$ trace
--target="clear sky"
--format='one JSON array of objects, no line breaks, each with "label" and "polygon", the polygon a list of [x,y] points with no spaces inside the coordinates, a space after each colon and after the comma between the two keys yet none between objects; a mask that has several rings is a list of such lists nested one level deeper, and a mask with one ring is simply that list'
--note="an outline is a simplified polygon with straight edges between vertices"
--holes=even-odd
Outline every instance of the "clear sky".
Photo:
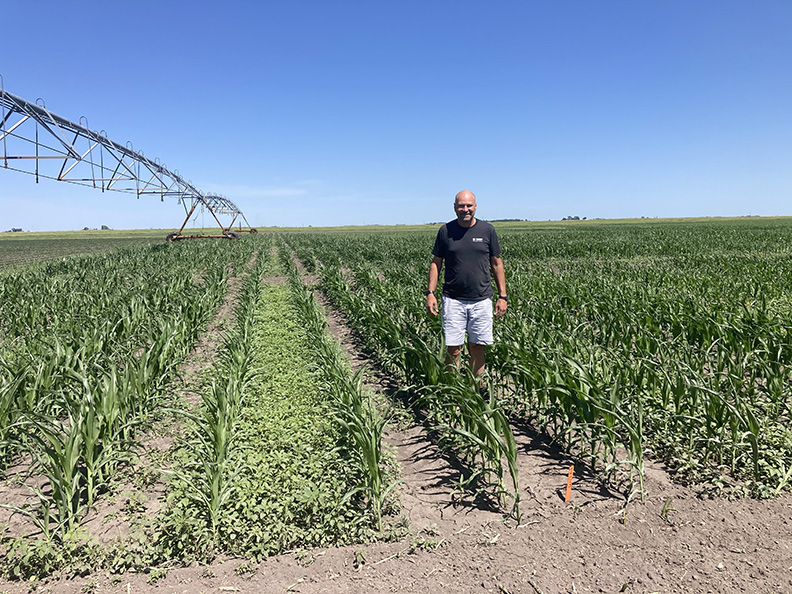
[{"label": "clear sky", "polygon": [[[477,193],[479,218],[559,219],[568,215],[592,218],[693,216],[790,215],[792,192],[792,3],[788,0],[393,0],[117,1],[4,0],[0,16],[0,71],[7,91],[33,102],[41,96],[51,111],[74,121],[86,115],[90,127],[161,160],[204,192],[219,192],[236,203],[254,226],[426,223],[451,219],[454,193],[465,188]],[[0,161],[0,231],[14,226],[30,230],[78,229],[83,227],[160,228],[180,226],[185,214],[175,201],[94,190],[2,169]]]}]

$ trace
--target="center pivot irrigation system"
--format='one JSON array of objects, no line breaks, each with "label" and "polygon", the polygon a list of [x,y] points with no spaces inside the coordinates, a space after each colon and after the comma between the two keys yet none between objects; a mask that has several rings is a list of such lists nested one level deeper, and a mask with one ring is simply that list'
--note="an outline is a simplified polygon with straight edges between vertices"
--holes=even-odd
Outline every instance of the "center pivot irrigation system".
[{"label": "center pivot irrigation system", "polygon": [[[246,232],[255,233],[242,212],[234,203],[222,196],[204,194],[175,172],[170,171],[156,159],[152,160],[132,148],[129,142],[125,147],[109,139],[104,131],[92,131],[87,126],[87,120],[83,117],[76,123],[50,112],[39,98],[34,104],[5,91],[0,77],[0,143],[2,147],[2,164],[4,168],[35,175],[37,184],[41,177],[109,190],[144,195],[157,195],[164,201],[166,197],[175,197],[184,208],[186,217],[179,231],[168,234],[167,241],[206,238],[238,239],[238,232],[242,231],[241,220],[247,225]],[[183,230],[198,207],[210,212],[222,231],[218,234],[183,235]],[[231,230],[238,221],[238,231]]]}]

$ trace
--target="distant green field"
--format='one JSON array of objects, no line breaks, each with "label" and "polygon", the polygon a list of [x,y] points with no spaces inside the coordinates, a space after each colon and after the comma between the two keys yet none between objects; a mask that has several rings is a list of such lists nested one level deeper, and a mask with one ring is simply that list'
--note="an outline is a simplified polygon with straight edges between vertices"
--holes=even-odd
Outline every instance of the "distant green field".
[{"label": "distant green field", "polygon": [[0,269],[12,268],[50,259],[63,258],[75,255],[104,252],[132,245],[163,243],[166,235],[172,230],[154,229],[146,230],[104,230],[4,233],[0,234]]},{"label": "distant green field", "polygon": [[[131,245],[162,243],[166,235],[176,229],[146,229],[142,230],[96,230],[0,233],[0,270],[21,266],[41,261],[90,253],[103,252]],[[569,221],[493,221],[497,228],[505,230],[556,229],[577,229],[607,225],[640,225],[670,223],[682,223],[790,220],[790,217],[744,218],[720,218],[660,219],[600,219]],[[257,227],[259,233],[328,233],[349,232],[384,233],[419,232],[437,228],[441,222],[418,225],[384,225],[317,227]],[[189,229],[188,233],[216,233],[217,229]],[[452,212],[447,219],[453,218]]]}]

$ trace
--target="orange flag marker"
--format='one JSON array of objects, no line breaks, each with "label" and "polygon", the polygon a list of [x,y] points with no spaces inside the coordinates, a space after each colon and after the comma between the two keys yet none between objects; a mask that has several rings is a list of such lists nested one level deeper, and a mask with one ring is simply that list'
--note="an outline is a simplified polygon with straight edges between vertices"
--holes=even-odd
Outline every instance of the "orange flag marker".
[{"label": "orange flag marker", "polygon": [[569,502],[571,497],[571,493],[572,481],[574,469],[574,465],[570,465],[568,472],[566,488],[565,497],[565,503]]}]

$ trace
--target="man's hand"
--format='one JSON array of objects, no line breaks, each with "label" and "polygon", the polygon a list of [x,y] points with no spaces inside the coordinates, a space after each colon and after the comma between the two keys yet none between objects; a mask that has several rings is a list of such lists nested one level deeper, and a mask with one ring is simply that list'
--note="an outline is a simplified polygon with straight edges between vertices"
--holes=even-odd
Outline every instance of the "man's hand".
[{"label": "man's hand", "polygon": [[496,316],[500,318],[506,313],[508,306],[506,299],[497,299],[495,306],[495,312]]},{"label": "man's hand", "polygon": [[426,307],[429,314],[437,316],[438,312],[438,304],[435,294],[431,293],[427,295],[426,302]]}]

